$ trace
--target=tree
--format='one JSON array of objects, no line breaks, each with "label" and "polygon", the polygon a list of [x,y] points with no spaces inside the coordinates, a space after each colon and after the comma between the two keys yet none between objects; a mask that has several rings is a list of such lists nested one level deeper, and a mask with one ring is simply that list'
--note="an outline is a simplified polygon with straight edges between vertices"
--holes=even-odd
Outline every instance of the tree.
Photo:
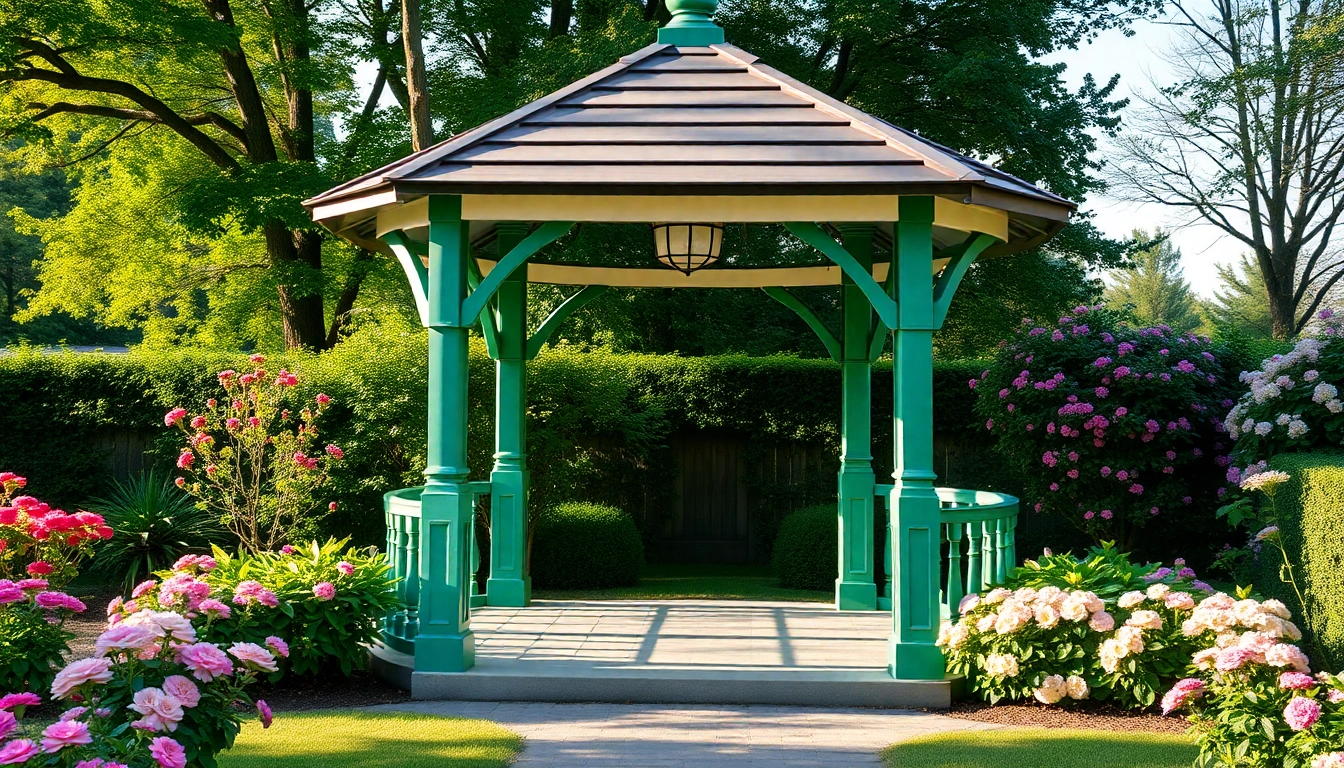
[{"label": "tree", "polygon": [[1125,160],[1117,172],[1123,188],[1132,199],[1171,206],[1213,225],[1249,248],[1266,290],[1274,336],[1284,340],[1301,330],[1344,273],[1344,263],[1331,238],[1344,206],[1344,6],[1337,0],[1213,0],[1206,5],[1192,0],[1173,1],[1182,43],[1168,56],[1178,81],[1149,98],[1133,132],[1119,142]]},{"label": "tree", "polygon": [[1202,324],[1197,302],[1183,274],[1180,251],[1171,244],[1168,234],[1159,229],[1152,234],[1136,229],[1133,233],[1133,240],[1140,245],[1133,256],[1131,265],[1110,273],[1112,283],[1105,292],[1104,297],[1114,308],[1129,305],[1138,319],[1148,325],[1166,324],[1179,334],[1193,331]]},{"label": "tree", "polygon": [[[319,349],[329,346],[352,308],[366,266],[350,259],[345,279],[331,280],[323,273],[324,237],[305,214],[298,202],[333,183],[318,165],[326,119],[346,101],[349,62],[339,57],[339,40],[323,26],[324,5],[303,0],[268,0],[237,6],[230,0],[204,0],[200,5],[133,0],[109,4],[70,0],[33,4],[15,0],[0,0],[0,90],[4,128],[70,165],[115,155],[119,144],[136,138],[141,162],[158,163],[151,149],[159,145],[177,164],[172,196],[160,202],[169,227],[183,225],[196,232],[257,238],[262,257],[247,256],[253,272],[263,272],[275,295],[286,346]],[[337,297],[328,329],[323,290],[329,283]]]},{"label": "tree", "polygon": [[1253,338],[1269,338],[1273,336],[1274,327],[1269,301],[1269,296],[1262,274],[1248,255],[1242,254],[1235,264],[1220,264],[1216,267],[1222,286],[1215,293],[1213,300],[1205,304],[1205,310],[1213,326],[1221,328],[1233,328]]}]

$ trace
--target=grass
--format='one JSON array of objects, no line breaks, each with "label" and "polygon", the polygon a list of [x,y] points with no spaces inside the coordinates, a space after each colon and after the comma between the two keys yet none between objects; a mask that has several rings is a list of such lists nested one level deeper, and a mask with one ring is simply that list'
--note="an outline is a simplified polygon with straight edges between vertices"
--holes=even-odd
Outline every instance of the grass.
[{"label": "grass", "polygon": [[612,600],[725,599],[825,602],[833,599],[831,592],[779,588],[768,566],[742,565],[705,565],[652,564],[644,566],[639,585],[601,590],[535,590],[534,597],[545,599],[578,600]]},{"label": "grass", "polygon": [[416,715],[331,711],[277,716],[270,730],[263,730],[258,722],[247,723],[232,749],[220,755],[219,768],[434,768],[504,768],[522,747],[522,737],[496,724],[482,720]]},{"label": "grass", "polygon": [[881,755],[885,765],[896,768],[1188,768],[1197,756],[1197,750],[1184,735],[1136,732],[1119,733],[1091,730],[1036,729],[1006,729],[942,734],[914,739],[888,747]]}]

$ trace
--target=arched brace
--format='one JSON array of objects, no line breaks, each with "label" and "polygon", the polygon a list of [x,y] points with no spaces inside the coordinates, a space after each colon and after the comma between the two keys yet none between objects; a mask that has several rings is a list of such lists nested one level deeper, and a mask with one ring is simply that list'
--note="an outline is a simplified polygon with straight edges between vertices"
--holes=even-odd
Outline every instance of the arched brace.
[{"label": "arched brace", "polygon": [[877,315],[887,327],[895,327],[897,323],[897,303],[873,277],[841,244],[837,242],[818,225],[812,222],[790,222],[785,224],[786,228],[802,241],[817,249],[838,266],[852,279],[868,299]]},{"label": "arched brace", "polygon": [[528,337],[526,348],[526,359],[531,360],[535,358],[551,336],[568,317],[607,291],[609,286],[589,285],[569,297],[553,310],[537,330]]},{"label": "arched brace", "polygon": [[423,326],[428,327],[429,304],[428,299],[428,272],[411,240],[399,229],[384,234],[383,239],[390,247],[403,269],[411,289],[418,314]]},{"label": "arched brace", "polygon": [[[495,360],[499,359],[498,344],[498,330],[494,312],[483,312],[479,317],[488,357]],[[467,260],[467,278],[469,286],[474,292],[483,280],[476,259],[472,258]]]},{"label": "arched brace", "polygon": [[464,319],[475,319],[483,312],[488,302],[503,282],[519,267],[542,248],[558,239],[565,234],[574,226],[574,222],[546,222],[526,237],[496,264],[464,302],[462,315]]},{"label": "arched brace", "polygon": [[969,238],[963,243],[939,254],[939,258],[946,254],[950,260],[939,276],[934,288],[934,328],[942,328],[953,297],[962,279],[975,260],[983,251],[996,242],[996,238],[986,234],[978,234]]},{"label": "arched brace", "polygon": [[762,287],[764,292],[799,315],[816,334],[829,353],[831,358],[837,362],[841,360],[843,354],[838,340],[822,322],[812,310],[786,289],[781,287]]}]

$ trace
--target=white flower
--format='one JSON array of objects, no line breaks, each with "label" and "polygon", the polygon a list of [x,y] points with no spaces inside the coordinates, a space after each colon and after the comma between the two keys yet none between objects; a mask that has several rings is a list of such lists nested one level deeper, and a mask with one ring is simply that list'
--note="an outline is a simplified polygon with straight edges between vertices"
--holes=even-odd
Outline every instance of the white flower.
[{"label": "white flower", "polygon": [[1291,479],[1288,473],[1277,470],[1269,470],[1250,475],[1242,480],[1239,486],[1244,490],[1250,491],[1255,490],[1271,491],[1282,483]]},{"label": "white flower", "polygon": [[1309,383],[1318,379],[1320,374],[1316,369],[1312,369],[1305,372],[1302,377],[1304,381]]},{"label": "white flower", "polygon": [[1330,400],[1335,398],[1338,392],[1336,387],[1328,383],[1322,382],[1313,389],[1312,400],[1317,403],[1323,404]]},{"label": "white flower", "polygon": [[1126,610],[1130,609],[1142,603],[1147,598],[1143,591],[1132,591],[1122,595],[1118,601],[1119,607]]},{"label": "white flower", "polygon": [[960,614],[964,615],[975,609],[981,603],[978,594],[972,593],[963,597],[959,603],[958,609]]},{"label": "white flower", "polygon": [[1272,383],[1269,383],[1258,386],[1252,385],[1252,397],[1258,403],[1262,403],[1268,400],[1278,397],[1281,393],[1280,387]]},{"label": "white flower", "polygon": [[1043,680],[1041,686],[1035,689],[1034,695],[1037,700],[1048,705],[1056,704],[1068,694],[1068,687],[1064,678],[1059,675],[1050,675]]},{"label": "white flower", "polygon": [[1142,629],[1148,629],[1157,630],[1162,628],[1162,618],[1157,612],[1150,610],[1139,610],[1134,612],[1126,622],[1126,626]]},{"label": "white flower", "polygon": [[1293,419],[1292,415],[1285,413],[1281,413],[1275,418],[1275,423],[1279,426],[1285,426]]},{"label": "white flower", "polygon": [[1074,675],[1068,678],[1066,682],[1067,695],[1072,699],[1077,700],[1087,699],[1090,694],[1090,689],[1085,679],[1080,676]]},{"label": "white flower", "polygon": [[1065,620],[1074,621],[1081,621],[1089,619],[1092,612],[1088,610],[1088,601],[1082,593],[1074,593],[1069,595],[1062,604],[1060,610],[1061,615]]},{"label": "white flower", "polygon": [[1344,401],[1337,399],[1332,399],[1324,404],[1329,411],[1337,414],[1344,410]]},{"label": "white flower", "polygon": [[997,616],[996,614],[988,614],[977,621],[976,628],[978,632],[985,633],[991,631],[994,627]]},{"label": "white flower", "polygon": [[1241,432],[1250,432],[1254,430],[1255,426],[1255,422],[1253,418],[1247,418],[1241,425]]},{"label": "white flower", "polygon": [[1126,646],[1129,653],[1134,654],[1141,653],[1144,649],[1144,643],[1142,639],[1142,629],[1139,627],[1126,625],[1119,628],[1116,632],[1115,639]]},{"label": "white flower", "polygon": [[949,622],[944,622],[941,627],[938,639],[936,645],[949,648],[954,650],[966,641],[969,633],[967,628],[963,625],[959,623],[954,625]]},{"label": "white flower", "polygon": [[1255,434],[1259,436],[1265,436],[1269,434],[1273,426],[1270,422],[1260,422],[1255,424],[1254,429]]},{"label": "white flower", "polygon": [[1003,678],[1016,676],[1019,671],[1018,658],[1011,654],[990,654],[985,661],[985,671],[989,676]]},{"label": "white flower", "polygon": [[1163,600],[1171,590],[1169,585],[1161,583],[1151,585],[1146,592],[1147,598],[1153,600]]},{"label": "white flower", "polygon": [[1275,599],[1270,599],[1262,602],[1261,607],[1269,613],[1286,620],[1291,619],[1292,615],[1290,611],[1282,601]]},{"label": "white flower", "polygon": [[999,587],[992,590],[984,597],[983,602],[988,605],[994,605],[1004,600],[1012,594],[1011,590]]},{"label": "white flower", "polygon": [[1288,433],[1290,438],[1297,438],[1302,436],[1309,431],[1309,429],[1306,423],[1300,420],[1294,420],[1288,423]]},{"label": "white flower", "polygon": [[1036,606],[1034,615],[1037,625],[1045,629],[1050,629],[1056,626],[1060,619],[1060,614],[1058,610],[1050,605],[1046,604]]},{"label": "white flower", "polygon": [[1309,672],[1309,660],[1302,651],[1295,646],[1287,644],[1277,644],[1267,650],[1265,654],[1267,663],[1272,666],[1279,667],[1291,667],[1298,672]]}]

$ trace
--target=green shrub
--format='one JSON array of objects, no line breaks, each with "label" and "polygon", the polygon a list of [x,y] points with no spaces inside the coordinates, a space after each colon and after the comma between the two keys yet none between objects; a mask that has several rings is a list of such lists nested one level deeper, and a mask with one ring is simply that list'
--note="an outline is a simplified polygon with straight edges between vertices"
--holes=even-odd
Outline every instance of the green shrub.
[{"label": "green shrub", "polygon": [[775,541],[772,556],[772,567],[781,587],[794,589],[833,590],[838,571],[838,519],[836,505],[830,504],[810,507],[796,511],[784,518]]},{"label": "green shrub", "polygon": [[1275,547],[1265,545],[1260,549],[1253,568],[1254,586],[1261,592],[1285,601],[1295,615],[1303,617],[1304,643],[1321,667],[1334,670],[1344,661],[1344,544],[1344,454],[1335,453],[1280,454],[1270,462],[1271,468],[1287,472],[1291,478],[1276,490],[1274,499],[1278,515],[1279,535],[1292,564],[1295,576],[1309,604],[1304,611],[1291,586],[1280,579],[1281,556]]},{"label": "green shrub", "polygon": [[637,528],[629,515],[616,508],[590,503],[571,502],[555,506],[541,515],[535,529],[531,564],[534,587],[545,589],[578,589],[632,586],[638,583],[643,561],[643,547]]},{"label": "green shrub", "polygon": [[[46,611],[34,604],[38,590],[26,589],[22,601],[0,603],[0,694],[29,691],[47,692],[56,673],[64,663],[64,657],[69,651],[68,642],[76,636],[63,626],[68,610]],[[0,595],[8,590],[0,589]]]}]

